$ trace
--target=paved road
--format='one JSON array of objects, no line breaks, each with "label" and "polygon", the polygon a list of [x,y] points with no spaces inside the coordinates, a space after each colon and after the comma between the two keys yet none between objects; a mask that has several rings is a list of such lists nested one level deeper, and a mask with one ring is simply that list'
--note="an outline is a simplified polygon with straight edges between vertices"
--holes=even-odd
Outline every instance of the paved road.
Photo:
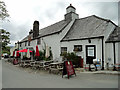
[{"label": "paved road", "polygon": [[6,88],[118,88],[118,76],[116,75],[110,75],[94,74],[80,73],[78,74],[77,72],[77,76],[72,76],[68,81],[67,77],[62,78],[61,75],[55,75],[44,72],[39,72],[35,73],[35,71],[28,71],[28,69],[24,69],[17,66],[12,66],[14,65],[5,62],[1,63],[3,64],[3,72],[2,76],[3,82],[2,81],[3,86],[1,87]]}]

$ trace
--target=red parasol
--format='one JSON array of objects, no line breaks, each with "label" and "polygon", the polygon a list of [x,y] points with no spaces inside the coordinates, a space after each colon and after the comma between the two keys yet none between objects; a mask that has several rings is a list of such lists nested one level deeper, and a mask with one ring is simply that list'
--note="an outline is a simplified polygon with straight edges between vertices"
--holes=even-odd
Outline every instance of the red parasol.
[{"label": "red parasol", "polygon": [[36,52],[35,56],[40,56],[38,48],[38,46],[36,46]]},{"label": "red parasol", "polygon": [[16,57],[19,57],[19,53],[18,51]]},{"label": "red parasol", "polygon": [[15,55],[15,51],[13,51],[13,57]]},{"label": "red parasol", "polygon": [[[25,49],[17,51],[18,52],[27,52],[27,49]],[[30,49],[29,52],[32,52]]]}]

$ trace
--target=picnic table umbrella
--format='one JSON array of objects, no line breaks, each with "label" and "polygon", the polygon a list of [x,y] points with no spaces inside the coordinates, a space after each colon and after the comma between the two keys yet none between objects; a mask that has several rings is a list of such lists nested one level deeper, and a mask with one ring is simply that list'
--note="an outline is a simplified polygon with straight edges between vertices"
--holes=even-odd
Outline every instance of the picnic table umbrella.
[{"label": "picnic table umbrella", "polygon": [[46,51],[45,56],[47,59],[50,55],[50,51],[48,45],[46,45]]},{"label": "picnic table umbrella", "polygon": [[30,58],[30,52],[28,48],[27,53],[27,58]]},{"label": "picnic table umbrella", "polygon": [[[18,51],[16,52],[27,52],[29,50],[27,49],[23,49]],[[32,52],[30,49],[29,52]]]},{"label": "picnic table umbrella", "polygon": [[15,54],[15,51],[13,51],[13,55],[12,56],[16,55]]},{"label": "picnic table umbrella", "polygon": [[39,56],[40,56],[38,48],[38,46],[36,46],[36,54],[35,55],[37,58],[37,60]]},{"label": "picnic table umbrella", "polygon": [[19,52],[16,52],[16,57],[19,57]]},{"label": "picnic table umbrella", "polygon": [[15,59],[14,58],[13,63],[14,65],[18,64],[18,59],[17,59],[19,56],[19,52],[15,51],[15,55],[14,53]]},{"label": "picnic table umbrella", "polygon": [[17,57],[17,52],[16,50],[14,56]]},{"label": "picnic table umbrella", "polygon": [[[16,52],[27,52],[29,50],[27,49],[23,49],[18,51]],[[21,58],[23,58],[23,54],[22,53]],[[29,52],[32,52],[30,49]]]}]

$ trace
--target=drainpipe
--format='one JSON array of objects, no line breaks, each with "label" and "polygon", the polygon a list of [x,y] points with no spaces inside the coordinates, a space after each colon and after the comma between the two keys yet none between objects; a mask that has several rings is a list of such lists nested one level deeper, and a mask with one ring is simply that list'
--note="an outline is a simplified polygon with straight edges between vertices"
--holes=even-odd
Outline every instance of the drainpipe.
[{"label": "drainpipe", "polygon": [[19,40],[18,42],[18,51],[19,49]]},{"label": "drainpipe", "polygon": [[0,32],[0,59],[1,61],[2,51],[2,42],[1,31]]},{"label": "drainpipe", "polygon": [[104,70],[104,40],[103,42],[104,37],[102,37],[102,69],[100,70]]},{"label": "drainpipe", "polygon": [[116,60],[115,49],[115,42],[113,42],[113,46],[114,58],[114,64],[113,71],[116,71],[116,66],[115,68]]}]

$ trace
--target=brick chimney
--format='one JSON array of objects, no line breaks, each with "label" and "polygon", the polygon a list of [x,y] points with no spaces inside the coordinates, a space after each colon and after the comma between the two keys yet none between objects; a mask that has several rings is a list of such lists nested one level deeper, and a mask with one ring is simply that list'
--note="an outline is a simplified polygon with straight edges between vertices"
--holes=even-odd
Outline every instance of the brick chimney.
[{"label": "brick chimney", "polygon": [[72,6],[72,4],[69,4],[71,5],[66,8],[65,20],[69,22],[70,21],[77,19],[79,19],[79,15],[75,13],[77,12],[76,11],[75,7]]},{"label": "brick chimney", "polygon": [[33,39],[39,36],[39,21],[34,21],[33,28]]}]

